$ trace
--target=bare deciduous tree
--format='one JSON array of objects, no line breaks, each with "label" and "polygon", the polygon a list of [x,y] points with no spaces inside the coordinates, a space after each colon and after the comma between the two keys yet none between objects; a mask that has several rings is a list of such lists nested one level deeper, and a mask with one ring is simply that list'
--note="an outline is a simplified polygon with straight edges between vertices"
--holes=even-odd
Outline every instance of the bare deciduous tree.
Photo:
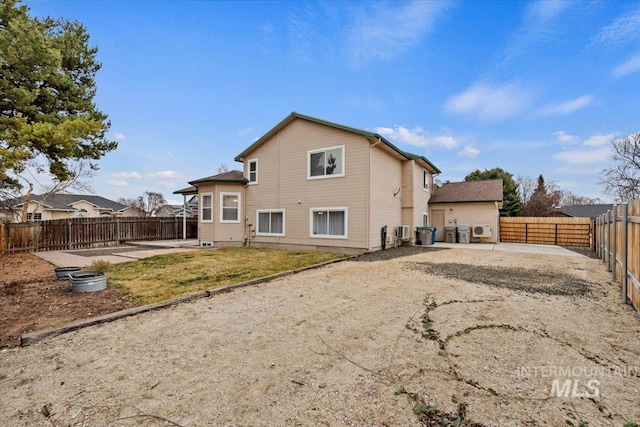
[{"label": "bare deciduous tree", "polygon": [[135,207],[145,211],[148,216],[155,216],[161,206],[167,203],[162,193],[151,191],[145,191],[141,196],[130,198],[126,198],[122,197],[117,200],[117,202],[127,206]]},{"label": "bare deciduous tree", "polygon": [[65,193],[69,190],[74,190],[84,192],[91,192],[93,191],[89,181],[95,174],[95,167],[85,161],[82,160],[73,162],[67,162],[66,167],[69,172],[67,180],[59,180],[55,177],[52,183],[47,184],[39,182],[42,176],[39,176],[43,169],[40,165],[34,163],[32,168],[27,168],[21,173],[16,173],[15,176],[26,183],[27,191],[23,198],[22,202],[21,221],[27,223],[28,211],[31,201],[31,197],[36,185],[41,196],[35,203],[35,207],[32,213],[32,220],[35,218],[36,214],[49,197],[55,194]]},{"label": "bare deciduous tree", "polygon": [[598,204],[602,203],[602,200],[598,198],[592,198],[584,196],[580,196],[576,195],[570,191],[562,191],[562,195],[559,204],[562,207],[566,206],[579,205],[589,205]]},{"label": "bare deciduous tree", "polygon": [[636,132],[625,137],[612,141],[612,154],[609,167],[602,170],[602,177],[599,182],[603,186],[605,193],[613,196],[616,202],[626,202],[635,199],[640,198],[640,132]]}]

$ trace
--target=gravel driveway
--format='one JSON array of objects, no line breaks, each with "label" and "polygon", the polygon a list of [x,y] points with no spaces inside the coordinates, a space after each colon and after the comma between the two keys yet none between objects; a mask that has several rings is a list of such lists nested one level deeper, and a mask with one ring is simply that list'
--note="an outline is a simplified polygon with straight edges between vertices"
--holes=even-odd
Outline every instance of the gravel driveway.
[{"label": "gravel driveway", "polygon": [[[588,421],[589,426],[622,426],[625,421],[640,422],[640,320],[629,306],[621,304],[617,286],[608,282],[609,275],[599,260],[464,249],[411,251],[401,258],[377,260],[375,256],[339,263],[252,287],[74,332],[33,346],[0,351],[0,419],[10,426],[339,426],[422,426],[463,415],[480,426],[557,426]],[[571,389],[557,389],[568,381]]]}]

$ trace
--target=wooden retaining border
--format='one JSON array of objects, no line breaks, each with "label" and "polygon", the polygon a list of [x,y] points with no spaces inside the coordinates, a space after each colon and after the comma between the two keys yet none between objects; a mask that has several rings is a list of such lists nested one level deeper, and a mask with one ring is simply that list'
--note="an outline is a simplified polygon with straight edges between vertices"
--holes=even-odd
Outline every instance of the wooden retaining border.
[{"label": "wooden retaining border", "polygon": [[136,315],[155,310],[171,307],[182,303],[189,302],[223,293],[231,292],[237,289],[268,282],[280,278],[296,274],[305,271],[319,268],[336,263],[355,259],[363,254],[359,254],[344,258],[328,261],[321,263],[286,271],[255,279],[214,289],[202,291],[139,307],[132,308],[76,321],[59,326],[32,332],[21,335],[20,342],[20,346],[23,347],[38,343],[66,333],[74,331],[91,326],[110,322],[127,317]]}]

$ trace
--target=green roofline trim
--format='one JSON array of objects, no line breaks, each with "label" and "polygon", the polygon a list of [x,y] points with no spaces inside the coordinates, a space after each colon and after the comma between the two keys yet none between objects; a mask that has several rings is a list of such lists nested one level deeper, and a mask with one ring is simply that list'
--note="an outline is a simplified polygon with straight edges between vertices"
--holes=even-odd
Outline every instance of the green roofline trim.
[{"label": "green roofline trim", "polygon": [[233,159],[238,162],[244,162],[245,156],[271,137],[295,119],[298,118],[334,128],[361,135],[367,139],[376,138],[403,157],[408,160],[421,160],[431,168],[433,173],[440,174],[441,172],[436,166],[425,157],[406,152],[400,149],[382,136],[376,133],[343,125],[331,122],[313,117],[304,115],[296,112],[293,112],[284,119]]}]

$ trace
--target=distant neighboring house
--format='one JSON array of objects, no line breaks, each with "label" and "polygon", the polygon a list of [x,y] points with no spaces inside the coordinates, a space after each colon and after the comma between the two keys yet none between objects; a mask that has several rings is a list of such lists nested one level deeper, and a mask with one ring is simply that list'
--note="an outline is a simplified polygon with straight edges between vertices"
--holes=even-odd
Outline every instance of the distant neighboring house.
[{"label": "distant neighboring house", "polygon": [[[83,217],[103,217],[118,216],[122,217],[133,216],[145,216],[138,208],[130,207],[102,197],[93,195],[54,194],[45,198],[41,195],[32,195],[27,211],[27,221],[33,221]],[[15,222],[23,222],[21,217],[24,203],[24,196],[5,202],[5,207],[0,209],[0,216]]]},{"label": "distant neighboring house", "polygon": [[572,217],[585,217],[594,218],[607,212],[608,211],[613,209],[613,204],[586,204],[582,205],[575,205],[560,207],[555,211],[553,216]]},{"label": "distant neighboring house", "polygon": [[177,205],[167,204],[161,206],[158,210],[155,215],[157,217],[182,217],[186,215],[187,218],[197,217],[198,207],[197,200],[197,196],[193,196],[186,204],[185,206],[181,205]]},{"label": "distant neighboring house", "polygon": [[[499,219],[503,198],[503,182],[500,178],[492,180],[461,182],[450,182],[435,188],[435,192],[429,201],[431,224],[437,228],[436,241],[445,241],[445,227],[455,227],[461,224],[472,225],[471,236],[471,241],[483,241],[497,243],[499,236]],[[483,228],[483,226],[488,226],[489,232],[487,237],[476,237],[482,235],[487,235],[486,228],[483,233],[476,232],[475,227]]]},{"label": "distant neighboring house", "polygon": [[243,171],[231,171],[188,182],[192,187],[175,192],[184,195],[198,193],[199,225],[198,235],[201,245],[249,243],[249,245],[357,252],[380,249],[383,245],[383,227],[387,230],[385,245],[393,244],[398,230],[403,241],[410,243],[415,240],[415,227],[428,223],[428,205],[433,189],[433,177],[441,171],[426,158],[403,151],[377,133],[345,126],[293,112],[237,156],[235,160],[243,163]]}]

